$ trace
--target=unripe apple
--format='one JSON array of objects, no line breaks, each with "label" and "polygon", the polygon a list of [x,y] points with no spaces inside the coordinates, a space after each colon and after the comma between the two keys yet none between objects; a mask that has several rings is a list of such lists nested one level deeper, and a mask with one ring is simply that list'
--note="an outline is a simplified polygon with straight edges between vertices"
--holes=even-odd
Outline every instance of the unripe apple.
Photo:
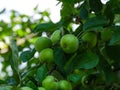
[{"label": "unripe apple", "polygon": [[48,76],[42,81],[42,86],[47,90],[57,90],[58,86],[57,82],[55,80],[54,76],[50,76],[52,75]]},{"label": "unripe apple", "polygon": [[53,44],[57,44],[60,40],[61,36],[61,31],[60,30],[56,30],[56,32],[55,30],[51,36],[51,40]]},{"label": "unripe apple", "polygon": [[79,46],[79,41],[77,37],[72,34],[67,34],[63,36],[60,41],[60,45],[64,52],[69,54],[70,53],[74,53],[76,50],[77,52],[77,50]]},{"label": "unripe apple", "polygon": [[32,88],[25,86],[23,87],[21,87],[20,90],[34,90]]},{"label": "unripe apple", "polygon": [[46,48],[47,48],[51,47],[52,43],[50,39],[47,37],[40,37],[35,41],[34,45],[36,50],[40,52],[42,50]]},{"label": "unripe apple", "polygon": [[83,35],[81,39],[85,42],[88,43],[89,46],[92,47],[96,46],[97,41],[97,37],[96,33],[92,32],[87,32],[84,34]]},{"label": "unripe apple", "polygon": [[40,53],[39,58],[40,62],[44,63],[42,62],[48,62],[49,63],[53,62],[54,58],[53,54],[54,56],[53,51],[51,48],[45,48],[47,49],[43,49]]},{"label": "unripe apple", "polygon": [[72,90],[72,86],[71,83],[65,80],[60,80],[58,83],[58,90]]},{"label": "unripe apple", "polygon": [[38,87],[38,90],[47,90],[43,87]]}]

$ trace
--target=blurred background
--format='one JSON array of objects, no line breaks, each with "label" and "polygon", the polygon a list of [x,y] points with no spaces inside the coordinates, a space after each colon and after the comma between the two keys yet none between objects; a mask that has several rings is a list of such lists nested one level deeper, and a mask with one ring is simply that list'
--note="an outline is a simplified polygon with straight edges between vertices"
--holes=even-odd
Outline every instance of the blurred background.
[{"label": "blurred background", "polygon": [[[2,19],[8,21],[9,21],[8,17],[10,16],[10,12],[11,10],[15,10],[21,13],[21,14],[25,14],[30,15],[30,16],[34,14],[34,12],[33,8],[35,8],[35,6],[38,6],[38,8],[41,12],[46,10],[50,12],[50,17],[54,23],[55,22],[56,22],[60,20],[60,9],[61,5],[59,4],[60,5],[56,5],[58,4],[57,0],[49,0],[51,1],[45,0],[0,0],[0,10],[4,9],[5,8],[6,10],[3,16],[2,14],[0,17],[0,21]],[[38,18],[36,14],[35,19],[37,18],[38,20],[39,16]]]},{"label": "blurred background", "polygon": [[[9,77],[13,75],[13,73],[10,64],[10,58],[11,54],[10,49],[10,36],[14,36],[16,41],[17,41],[18,49],[20,51],[19,54],[23,51],[29,50],[34,47],[33,44],[34,40],[36,37],[33,38],[33,36],[31,33],[31,32],[37,24],[51,21],[55,23],[59,21],[60,19],[60,12],[61,4],[58,4],[57,0],[21,0],[0,0],[0,80],[6,79],[9,75]],[[27,64],[26,62],[21,63],[20,61],[19,67],[21,70],[25,68]]]}]

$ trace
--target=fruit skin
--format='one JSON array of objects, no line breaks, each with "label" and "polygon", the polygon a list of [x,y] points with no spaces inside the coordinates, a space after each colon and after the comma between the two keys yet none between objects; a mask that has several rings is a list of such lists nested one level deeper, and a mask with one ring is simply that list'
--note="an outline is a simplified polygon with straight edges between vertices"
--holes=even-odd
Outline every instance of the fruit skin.
[{"label": "fruit skin", "polygon": [[97,35],[93,32],[87,32],[84,34],[83,35],[81,39],[85,42],[87,42],[90,47],[92,47],[96,46],[97,40]]},{"label": "fruit skin", "polygon": [[58,83],[58,90],[72,90],[72,86],[71,83],[65,80],[60,80]]},{"label": "fruit skin", "polygon": [[23,87],[21,87],[20,90],[34,90],[32,88],[25,86]]},{"label": "fruit skin", "polygon": [[76,50],[77,52],[77,50],[79,46],[79,41],[76,36],[75,36],[72,34],[67,34],[63,36],[60,41],[60,45],[64,52],[70,54],[70,53],[74,53]]},{"label": "fruit skin", "polygon": [[51,48],[45,48],[47,49],[43,49],[40,53],[39,58],[40,62],[44,63],[42,62],[48,62],[49,63],[53,62],[54,58],[53,54],[54,56],[53,51]]},{"label": "fruit skin", "polygon": [[53,44],[57,44],[60,40],[61,36],[61,31],[60,30],[56,30],[56,32],[55,30],[51,36],[51,40]]},{"label": "fruit skin", "polygon": [[47,37],[40,37],[35,41],[34,45],[36,50],[40,52],[42,50],[46,48],[48,48],[52,46],[52,41]]},{"label": "fruit skin", "polygon": [[43,87],[38,87],[38,90],[47,90]]},{"label": "fruit skin", "polygon": [[55,79],[54,76],[50,76],[52,75],[48,76],[42,81],[42,86],[47,90],[57,90],[58,86],[57,88],[58,85],[56,81],[55,83]]}]

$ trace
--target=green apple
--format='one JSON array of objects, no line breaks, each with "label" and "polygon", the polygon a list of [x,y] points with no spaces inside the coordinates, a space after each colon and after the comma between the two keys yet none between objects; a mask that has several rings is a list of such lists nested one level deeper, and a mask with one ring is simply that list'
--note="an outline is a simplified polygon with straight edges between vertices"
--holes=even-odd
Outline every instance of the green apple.
[{"label": "green apple", "polygon": [[38,90],[47,90],[43,87],[38,87]]},{"label": "green apple", "polygon": [[42,81],[42,86],[47,90],[57,90],[58,86],[57,82],[55,80],[54,76],[50,76],[52,75],[48,76]]},{"label": "green apple", "polygon": [[40,52],[42,50],[46,48],[47,48],[51,47],[52,43],[52,41],[47,37],[40,37],[35,41],[34,45],[36,50]]},{"label": "green apple", "polygon": [[40,62],[44,63],[42,62],[48,62],[49,63],[53,62],[54,58],[53,54],[54,56],[53,51],[51,48],[45,48],[47,49],[43,49],[40,53],[39,58]]},{"label": "green apple", "polygon": [[72,34],[67,34],[63,36],[60,41],[60,45],[64,52],[69,54],[70,53],[74,53],[76,50],[77,52],[77,50],[79,46],[79,41],[77,37]]},{"label": "green apple", "polygon": [[60,40],[61,36],[61,30],[56,30],[56,32],[55,30],[51,36],[51,40],[53,44],[57,44]]},{"label": "green apple", "polygon": [[60,80],[58,83],[58,90],[72,90],[72,86],[71,83],[65,80]]},{"label": "green apple", "polygon": [[84,34],[83,35],[81,39],[85,42],[87,42],[90,47],[92,47],[96,46],[97,41],[97,37],[96,33],[92,32],[87,32]]},{"label": "green apple", "polygon": [[21,87],[20,90],[34,90],[32,88],[25,86],[23,87]]}]

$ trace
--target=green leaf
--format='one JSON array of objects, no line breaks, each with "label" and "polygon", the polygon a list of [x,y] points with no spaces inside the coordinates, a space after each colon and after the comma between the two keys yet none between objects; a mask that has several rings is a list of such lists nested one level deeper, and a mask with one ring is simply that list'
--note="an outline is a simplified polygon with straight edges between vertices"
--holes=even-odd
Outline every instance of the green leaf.
[{"label": "green leaf", "polygon": [[46,64],[44,64],[38,68],[36,73],[35,80],[39,82],[42,82],[45,77],[46,77],[47,73],[48,69],[47,71]]},{"label": "green leaf", "polygon": [[91,10],[95,12],[96,13],[100,13],[102,9],[102,5],[103,6],[101,2],[101,0],[89,0],[89,3]]},{"label": "green leaf", "polygon": [[77,83],[81,81],[83,75],[75,74],[71,74],[68,76],[68,80],[69,80],[74,83]]},{"label": "green leaf", "polygon": [[115,45],[119,44],[120,46],[120,32],[117,32],[119,33],[114,34],[109,43],[109,45]]},{"label": "green leaf", "polygon": [[73,62],[77,55],[77,53],[76,53],[72,55],[69,60],[68,60],[64,66],[64,68],[66,72],[66,73],[70,73],[73,69],[74,65]]},{"label": "green leaf", "polygon": [[113,46],[106,46],[105,49],[108,56],[113,60],[115,61],[113,62],[119,62],[120,58],[120,45],[117,45]]},{"label": "green leaf", "polygon": [[13,37],[11,37],[11,41],[10,46],[12,53],[12,58],[11,56],[12,60],[11,58],[12,62],[11,60],[11,66],[13,70],[13,71],[18,72],[18,64],[19,58],[18,53],[18,49],[14,40],[13,41]]},{"label": "green leaf", "polygon": [[84,30],[89,29],[95,27],[105,26],[108,22],[109,21],[105,18],[107,17],[101,16],[96,16],[98,17],[93,17],[87,20],[83,26],[83,28]]},{"label": "green leaf", "polygon": [[90,52],[86,52],[81,54],[77,57],[76,58],[76,59],[74,63],[74,68],[77,69],[75,68],[80,69],[81,68],[86,69],[90,69],[96,67],[99,61],[99,57],[94,53]]},{"label": "green leaf", "polygon": [[111,28],[112,30],[113,28],[114,33],[109,43],[110,46],[115,45],[120,45],[120,26],[115,27]]},{"label": "green leaf", "polygon": [[114,14],[120,14],[120,8],[115,8],[113,11]]},{"label": "green leaf", "polygon": [[27,86],[35,90],[37,90],[37,87],[34,82],[33,82],[29,80],[26,84],[26,86]]},{"label": "green leaf", "polygon": [[63,3],[63,6],[60,12],[62,19],[65,19],[71,17],[71,15],[73,15],[75,11],[73,5],[75,4],[69,3]]},{"label": "green leaf", "polygon": [[18,49],[16,45],[16,44],[12,38],[11,40],[10,47],[12,51],[12,55],[11,59],[12,57],[11,61],[12,59],[11,63],[12,61],[11,65],[12,69],[16,71],[14,72],[18,72],[18,60],[19,62],[18,53]]},{"label": "green leaf", "polygon": [[80,18],[83,19],[87,19],[88,18],[88,14],[89,14],[87,9],[84,7],[82,7],[80,11]]},{"label": "green leaf", "polygon": [[64,73],[64,66],[66,62],[65,56],[64,53],[61,48],[57,47],[59,48],[55,48],[54,53],[54,61],[57,66],[58,67],[60,71]]},{"label": "green leaf", "polygon": [[0,84],[2,84],[7,83],[5,81],[0,79]]},{"label": "green leaf", "polygon": [[35,50],[34,48],[31,52],[31,50],[25,51],[21,53],[20,58],[23,62],[29,61],[34,55],[35,54]]},{"label": "green leaf", "polygon": [[4,86],[0,86],[0,90],[11,90],[12,88],[12,86],[6,86],[8,85]]},{"label": "green leaf", "polygon": [[18,49],[16,44],[13,38],[14,37],[11,37],[10,42],[10,46],[12,54],[11,58],[10,59],[10,64],[13,71],[13,76],[15,79],[16,80],[16,84],[19,84],[21,82],[21,78],[19,72],[19,67],[18,69],[19,62]]},{"label": "green leaf", "polygon": [[58,28],[59,28],[59,27],[61,23],[61,22],[55,24],[52,22],[46,22],[48,23],[43,23],[39,24],[34,28],[33,33],[47,31],[52,31]]},{"label": "green leaf", "polygon": [[14,77],[10,77],[6,79],[7,84],[11,85],[15,85],[16,83],[16,81]]}]

